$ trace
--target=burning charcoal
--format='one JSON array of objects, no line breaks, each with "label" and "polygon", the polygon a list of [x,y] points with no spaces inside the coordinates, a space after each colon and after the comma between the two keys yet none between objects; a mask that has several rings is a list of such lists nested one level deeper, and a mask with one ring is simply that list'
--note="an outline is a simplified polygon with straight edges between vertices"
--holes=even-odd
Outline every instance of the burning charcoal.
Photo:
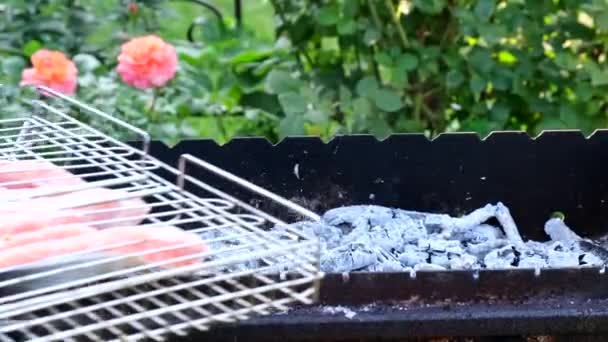
[{"label": "burning charcoal", "polygon": [[541,256],[536,254],[530,253],[524,253],[520,258],[519,263],[519,267],[524,268],[533,269],[546,268],[548,265],[545,259]]},{"label": "burning charcoal", "polygon": [[516,264],[518,258],[514,250],[512,245],[508,245],[498,249],[493,250],[486,255],[484,259],[484,263],[486,267],[490,269],[513,268]]},{"label": "burning charcoal", "polygon": [[556,268],[571,267],[575,267],[579,266],[579,253],[568,251],[560,251],[553,249],[549,249],[547,255],[547,262],[549,267]]},{"label": "burning charcoal", "polygon": [[406,268],[399,261],[393,260],[386,260],[384,261],[376,264],[369,267],[367,271],[374,272],[403,272]]},{"label": "burning charcoal", "polygon": [[430,260],[432,264],[438,265],[443,267],[448,268],[450,264],[450,261],[447,254],[445,253],[441,253],[439,254],[431,254]]},{"label": "burning charcoal", "polygon": [[501,248],[508,244],[507,240],[498,239],[496,240],[490,241],[477,244],[470,244],[466,247],[466,251],[470,254],[477,256],[479,258],[483,258],[491,251],[498,248]]},{"label": "burning charcoal", "polygon": [[464,241],[470,242],[475,244],[480,243],[491,241],[499,239],[504,239],[505,237],[503,233],[500,228],[486,224],[482,224],[475,227],[458,235],[458,238]]},{"label": "burning charcoal", "polygon": [[525,249],[525,245],[520,235],[516,225],[512,217],[508,208],[499,202],[496,206],[496,218],[501,225],[507,238],[512,244],[521,249]]},{"label": "burning charcoal", "polygon": [[485,222],[491,218],[495,217],[496,207],[492,205],[488,204],[482,208],[475,210],[469,214],[458,218],[452,218],[451,227],[447,227],[446,236],[450,236],[454,233],[460,233],[468,231],[480,225]]},{"label": "burning charcoal", "polygon": [[402,218],[397,218],[390,221],[386,223],[384,227],[387,231],[389,230],[401,235],[400,240],[406,243],[414,243],[423,238],[427,238],[427,232],[424,226],[421,221],[416,220],[406,217]]},{"label": "burning charcoal", "polygon": [[367,245],[361,244],[350,244],[338,247],[334,249],[326,251],[325,255],[322,256],[321,265],[322,269],[327,272],[349,272],[363,268],[373,264],[377,261],[378,257],[377,252],[368,249]]},{"label": "burning charcoal", "polygon": [[545,231],[550,237],[552,241],[559,241],[565,243],[571,243],[582,239],[568,227],[566,225],[561,219],[557,218],[552,218],[546,222],[545,227]]},{"label": "burning charcoal", "polygon": [[424,270],[427,271],[431,271],[446,270],[446,268],[441,266],[429,263],[421,263],[415,265],[414,268],[415,271],[420,271]]},{"label": "burning charcoal", "polygon": [[446,252],[450,251],[454,252],[458,251],[462,251],[461,242],[457,240],[442,240],[435,238],[433,239],[422,239],[418,241],[418,247],[421,249],[434,251],[441,252]]},{"label": "burning charcoal", "polygon": [[[598,244],[583,240],[581,240],[578,245],[581,250],[585,255],[592,255],[596,258],[602,259],[602,264],[608,263],[608,250]],[[593,258],[591,257],[589,256],[589,258]]]},{"label": "burning charcoal", "polygon": [[450,269],[461,270],[469,270],[479,268],[478,260],[475,256],[468,254],[463,254],[450,258],[449,267]]},{"label": "burning charcoal", "polygon": [[414,265],[427,262],[428,257],[429,259],[429,253],[419,250],[417,246],[411,245],[405,245],[402,254],[400,254],[398,258],[400,262],[404,265],[409,266],[414,266]]},{"label": "burning charcoal", "polygon": [[389,223],[383,226],[376,226],[371,229],[369,233],[370,239],[372,242],[385,250],[401,250],[404,244],[402,233],[401,229],[407,229],[407,227],[392,225]]},{"label": "burning charcoal", "polygon": [[586,253],[579,256],[579,264],[581,265],[595,267],[600,267],[604,266],[605,262],[605,260],[591,253]]},{"label": "burning charcoal", "polygon": [[301,222],[294,224],[294,228],[302,230],[304,234],[305,234],[317,237],[324,246],[325,244],[325,248],[329,249],[337,247],[340,243],[342,236],[342,231],[335,227],[325,224],[321,222]]},{"label": "burning charcoal", "polygon": [[365,226],[372,226],[383,225],[388,221],[393,219],[395,214],[392,209],[384,207],[370,205],[368,206],[361,205],[357,206],[349,206],[333,209],[328,211],[323,215],[322,220],[328,224],[343,229],[347,233],[358,227]]}]

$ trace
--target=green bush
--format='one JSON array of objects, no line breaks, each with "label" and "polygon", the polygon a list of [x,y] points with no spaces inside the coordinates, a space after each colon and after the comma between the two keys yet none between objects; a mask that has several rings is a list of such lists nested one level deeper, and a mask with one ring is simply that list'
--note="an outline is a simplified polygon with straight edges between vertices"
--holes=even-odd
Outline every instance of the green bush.
[{"label": "green bush", "polygon": [[[131,37],[151,33],[163,34],[172,21],[180,28],[187,27],[169,0],[110,1],[78,0],[9,0],[0,6],[0,83],[4,84],[0,116],[22,115],[20,80],[22,69],[28,67],[30,56],[40,48],[60,50],[75,61],[79,70],[77,97],[151,132],[154,137],[172,143],[191,137],[208,137],[223,143],[235,136],[260,135],[275,141],[287,135],[318,135],[327,140],[336,134],[370,133],[382,138],[393,132],[424,132],[430,136],[447,131],[474,131],[484,134],[492,130],[515,129],[535,134],[544,129],[579,128],[588,133],[597,128],[606,126],[608,75],[606,64],[606,45],[608,41],[608,1],[597,0],[269,0],[275,14],[276,42],[270,42],[247,30],[237,30],[233,18],[227,17],[224,29],[209,15],[196,32],[197,43],[165,35],[178,51],[180,62],[178,74],[167,86],[156,91],[137,90],[123,83],[115,72],[116,58],[122,43]],[[255,29],[256,21],[264,20],[245,12],[245,22]],[[137,4],[138,12],[129,11],[129,3]]]},{"label": "green bush", "polygon": [[309,133],[373,133],[382,137],[392,132],[424,131],[431,135],[454,130],[476,131],[485,134],[492,130],[515,129],[535,133],[544,129],[579,128],[586,132],[606,126],[608,71],[605,64],[608,35],[608,2],[601,0],[501,0],[308,0],[272,0],[279,19],[278,32],[290,42],[291,50],[297,61],[293,68],[273,71],[268,82],[278,95],[285,116],[281,123],[284,134]]}]

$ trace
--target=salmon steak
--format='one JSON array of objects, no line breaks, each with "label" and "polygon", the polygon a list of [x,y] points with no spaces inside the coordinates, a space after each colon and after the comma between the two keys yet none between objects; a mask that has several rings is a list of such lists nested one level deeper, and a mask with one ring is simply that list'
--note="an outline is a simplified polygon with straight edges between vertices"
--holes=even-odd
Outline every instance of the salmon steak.
[{"label": "salmon steak", "polygon": [[66,226],[59,226],[43,228],[32,232],[28,232],[17,234],[8,234],[0,237],[0,251],[6,249],[28,244],[40,242],[47,242],[52,243],[51,241],[79,235],[90,234],[96,232],[96,229],[83,225],[70,225]]},{"label": "salmon steak", "polygon": [[[178,267],[192,265],[200,262],[202,257],[200,254],[208,251],[208,247],[198,235],[175,227],[131,226],[115,227],[62,238],[35,242],[0,250],[0,268],[5,268],[17,266],[43,260],[47,258],[75,253],[91,251],[107,248],[101,252],[109,256],[124,256],[134,253],[148,253],[135,256],[144,263],[161,262],[167,261],[161,266]],[[187,259],[171,261],[175,258],[193,256]]]},{"label": "salmon steak", "polygon": [[66,170],[47,161],[29,160],[24,160],[12,161],[2,160],[0,163],[0,187],[11,189],[22,189],[35,188],[47,185],[78,185],[84,183],[84,180]]}]

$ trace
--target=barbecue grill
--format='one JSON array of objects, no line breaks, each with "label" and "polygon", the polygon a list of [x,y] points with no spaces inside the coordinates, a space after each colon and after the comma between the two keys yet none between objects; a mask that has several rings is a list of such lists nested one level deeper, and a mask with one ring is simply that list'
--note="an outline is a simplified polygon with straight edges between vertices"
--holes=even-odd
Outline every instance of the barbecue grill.
[{"label": "barbecue grill", "polygon": [[[3,161],[45,161],[69,171],[87,182],[82,185],[65,185],[39,189],[3,198],[6,207],[29,200],[101,187],[118,190],[104,198],[76,197],[55,209],[91,208],[95,205],[136,198],[145,199],[144,208],[131,207],[129,213],[148,212],[141,217],[117,215],[90,224],[118,224],[143,219],[142,226],[151,230],[168,225],[185,229],[202,237],[211,250],[199,254],[182,256],[145,264],[138,263],[136,258],[162,251],[158,249],[115,255],[112,250],[142,241],[123,241],[119,244],[45,260],[21,266],[0,269],[0,341],[37,340],[85,340],[98,341],[147,339],[160,341],[172,336],[185,336],[192,331],[204,331],[218,322],[229,323],[278,310],[284,311],[294,302],[309,304],[315,300],[321,273],[318,268],[319,248],[315,239],[287,226],[288,233],[279,238],[267,232],[269,226],[286,225],[284,221],[238,199],[217,184],[235,185],[302,217],[315,220],[318,216],[298,205],[191,155],[183,154],[172,167],[150,155],[150,139],[147,133],[115,118],[45,87],[37,87],[40,98],[31,100],[32,112],[21,117],[0,120],[1,134],[0,153]],[[117,130],[134,136],[139,145],[129,146],[112,137]],[[112,213],[113,208],[95,207],[85,214]],[[177,262],[196,260],[202,261],[177,267],[165,267]],[[206,177],[192,177],[192,170],[208,172]],[[87,125],[75,118],[85,116],[96,125]],[[218,242],[229,242],[230,247],[215,247]],[[4,187],[18,185],[19,181],[0,184]],[[165,247],[164,252],[188,246]],[[41,182],[62,179],[34,179]],[[215,176],[218,181],[207,181]]]},{"label": "barbecue grill", "polygon": [[[472,133],[444,134],[431,141],[420,134],[394,135],[382,141],[369,136],[343,136],[326,143],[316,138],[292,137],[274,145],[264,139],[252,138],[236,139],[222,146],[207,140],[185,141],[171,148],[157,142],[152,143],[156,158],[172,164],[184,152],[200,157],[319,213],[344,205],[370,204],[455,215],[465,214],[488,203],[502,202],[508,206],[523,238],[539,240],[547,239],[543,231],[543,223],[555,212],[564,213],[566,222],[580,235],[597,239],[604,236],[608,227],[608,164],[602,161],[608,157],[608,132],[600,130],[586,138],[580,131],[549,131],[535,137],[519,132],[493,133],[483,139]],[[313,305],[292,307],[285,313],[277,313],[234,324],[223,324],[208,332],[190,335],[188,340],[223,341],[400,341],[412,338],[449,337],[520,337],[549,335],[564,340],[604,340],[608,329],[608,290],[605,267],[529,270],[429,271],[402,273],[355,272],[344,274],[326,274],[321,283],[319,301]],[[233,186],[231,191],[248,203],[287,220],[296,218],[271,203],[261,203],[258,196],[249,195]]]}]

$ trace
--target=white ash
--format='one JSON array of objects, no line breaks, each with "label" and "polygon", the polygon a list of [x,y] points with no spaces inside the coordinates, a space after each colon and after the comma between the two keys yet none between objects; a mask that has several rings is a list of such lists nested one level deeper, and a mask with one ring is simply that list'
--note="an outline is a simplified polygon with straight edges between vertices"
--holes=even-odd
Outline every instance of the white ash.
[{"label": "white ash", "polygon": [[[317,223],[298,223],[305,231],[321,240],[321,267],[324,272],[338,273],[363,271],[368,272],[405,272],[423,270],[461,270],[527,268],[534,269],[550,268],[604,266],[608,251],[596,249],[597,245],[584,249],[580,242],[584,240],[576,234],[560,219],[552,218],[546,222],[545,231],[551,240],[544,242],[523,240],[508,208],[501,203],[489,204],[462,217],[453,217],[443,214],[426,213],[369,205],[341,207],[327,211]],[[501,226],[489,225],[489,221],[494,218]]]},{"label": "white ash", "polygon": [[357,315],[357,313],[349,308],[341,306],[334,306],[336,307],[330,306],[325,306],[322,311],[325,313],[332,314],[336,314],[340,313],[344,315],[347,319],[351,319]]},{"label": "white ash", "polygon": [[[507,207],[500,203],[493,205],[489,204],[462,217],[453,217],[443,214],[427,213],[370,205],[350,206],[333,209],[326,212],[319,222],[299,222],[291,225],[292,229],[297,229],[308,235],[319,239],[321,250],[321,270],[328,273],[362,272],[408,272],[412,271],[502,269],[523,268],[536,269],[572,267],[602,267],[608,260],[608,251],[596,243],[582,238],[572,231],[561,219],[553,218],[547,221],[544,228],[549,240],[544,242],[523,240]],[[271,231],[274,238],[289,241],[289,232],[285,226],[277,226]],[[289,256],[274,261],[282,265],[272,271],[284,272],[290,267]],[[210,244],[212,248],[240,245],[240,241],[223,241]],[[257,260],[239,265],[238,269],[264,265],[264,261]],[[495,227],[489,222],[493,219],[500,225]],[[245,252],[241,248],[233,254]]]}]

